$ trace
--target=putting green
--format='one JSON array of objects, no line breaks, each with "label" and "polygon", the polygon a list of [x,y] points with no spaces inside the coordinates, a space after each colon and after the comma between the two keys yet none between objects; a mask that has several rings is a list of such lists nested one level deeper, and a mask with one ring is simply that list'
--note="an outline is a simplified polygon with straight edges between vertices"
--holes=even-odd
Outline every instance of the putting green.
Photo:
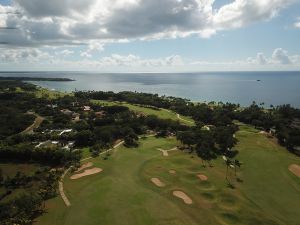
[{"label": "putting green", "polygon": [[[203,168],[199,157],[178,151],[171,151],[168,157],[163,157],[157,148],[170,149],[178,144],[175,139],[157,139],[153,137],[142,140],[140,146],[134,150],[121,147],[114,152],[107,161],[100,157],[92,160],[95,167],[102,168],[104,172],[75,180],[65,179],[65,191],[72,205],[67,209],[59,197],[47,202],[47,213],[37,220],[37,224],[50,225],[66,225],[70,224],[99,225],[106,224],[121,225],[138,225],[142,224],[157,225],[190,225],[243,224],[247,225],[254,224],[288,224],[299,225],[300,217],[297,212],[300,206],[300,202],[297,198],[300,193],[300,179],[288,171],[288,165],[294,163],[300,164],[299,159],[277,145],[275,141],[259,134],[253,129],[242,126],[237,135],[239,143],[236,149],[240,150],[239,158],[244,164],[237,174],[244,182],[237,182],[234,176],[234,170],[230,171],[229,176],[235,189],[228,188],[225,179],[226,168],[221,158],[214,161],[212,167]],[[192,199],[193,203],[189,205],[173,195],[173,191],[181,191],[185,193]],[[151,178],[157,178],[164,183],[165,187],[158,187],[151,182]],[[196,174],[205,174],[209,180],[201,181]],[[177,174],[170,174],[169,170],[175,170]]]}]

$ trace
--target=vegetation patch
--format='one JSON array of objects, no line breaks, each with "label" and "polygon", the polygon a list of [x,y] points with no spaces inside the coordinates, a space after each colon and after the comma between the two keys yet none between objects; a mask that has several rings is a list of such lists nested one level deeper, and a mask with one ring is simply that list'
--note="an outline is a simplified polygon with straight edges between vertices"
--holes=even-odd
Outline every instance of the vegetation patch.
[{"label": "vegetation patch", "polygon": [[226,223],[224,224],[232,225],[236,224],[240,224],[241,221],[240,220],[235,214],[231,213],[223,212],[225,213],[221,213],[220,216],[221,221],[223,221]]},{"label": "vegetation patch", "polygon": [[230,194],[226,193],[221,193],[219,196],[219,201],[218,205],[223,208],[230,209],[236,208],[239,200],[238,199],[235,195]]},{"label": "vegetation patch", "polygon": [[216,197],[214,193],[206,192],[200,194],[207,200],[210,201],[215,201]]}]

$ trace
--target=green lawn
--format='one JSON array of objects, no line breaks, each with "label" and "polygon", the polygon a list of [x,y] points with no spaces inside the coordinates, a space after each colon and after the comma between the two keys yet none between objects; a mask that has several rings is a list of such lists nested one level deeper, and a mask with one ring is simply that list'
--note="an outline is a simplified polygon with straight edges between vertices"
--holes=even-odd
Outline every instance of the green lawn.
[{"label": "green lawn", "polygon": [[[276,144],[275,140],[267,138],[250,127],[242,126],[237,135],[239,142],[236,148],[240,151],[238,158],[244,163],[237,175],[244,181],[239,183],[235,180],[233,171],[230,172],[230,179],[235,187],[234,189],[228,188],[225,179],[226,166],[221,158],[214,161],[212,167],[202,168],[200,159],[195,156],[174,150],[168,157],[163,157],[157,148],[170,149],[178,144],[175,139],[163,139],[149,138],[142,140],[138,149],[128,149],[121,147],[114,152],[106,162],[100,157],[91,160],[95,165],[104,169],[102,173],[77,180],[70,180],[67,175],[65,179],[65,190],[72,204],[69,209],[64,206],[62,200],[58,197],[47,202],[48,212],[39,219],[37,224],[50,225],[66,225],[70,224],[99,225],[106,224],[121,225],[138,225],[142,224],[157,225],[213,225],[222,224],[269,225],[282,224],[300,225],[299,209],[300,179],[288,171],[287,166],[293,163],[300,164],[300,159],[289,153],[284,149]],[[172,195],[172,190],[181,190],[190,196],[193,201],[193,205],[187,205]],[[149,181],[153,177],[157,177],[167,185],[162,188],[157,187]],[[200,173],[208,176],[208,181],[201,181],[195,176]],[[176,170],[177,174],[169,174],[170,169]]]},{"label": "green lawn", "polygon": [[125,106],[129,108],[131,110],[136,112],[143,113],[146,115],[155,115],[160,118],[163,119],[167,119],[178,120],[182,123],[190,126],[195,124],[192,118],[184,116],[180,116],[181,119],[178,119],[177,115],[175,112],[164,109],[159,109],[157,110],[140,106],[131,104],[124,102],[116,102],[100,100],[91,100],[92,103],[96,104],[100,104],[108,106],[119,105]]},{"label": "green lawn", "polygon": [[82,150],[82,159],[86,159],[85,158],[91,157],[91,153],[89,148],[87,147],[85,148],[80,149]]}]

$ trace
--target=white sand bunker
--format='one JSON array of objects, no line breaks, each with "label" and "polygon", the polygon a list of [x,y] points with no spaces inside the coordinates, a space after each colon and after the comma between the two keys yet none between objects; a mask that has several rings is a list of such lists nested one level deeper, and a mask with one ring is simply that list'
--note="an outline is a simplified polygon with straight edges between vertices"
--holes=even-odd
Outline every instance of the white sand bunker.
[{"label": "white sand bunker", "polygon": [[169,155],[168,152],[170,151],[174,151],[179,149],[176,147],[173,148],[168,150],[166,150],[161,148],[157,148],[157,150],[161,151],[163,156],[168,156]]},{"label": "white sand bunker", "polygon": [[181,191],[173,191],[173,194],[174,196],[179,198],[183,200],[185,204],[191,204],[193,203],[192,199],[183,192]]},{"label": "white sand bunker", "polygon": [[101,168],[93,168],[91,169],[87,169],[83,172],[78,174],[75,174],[70,177],[70,179],[73,179],[71,180],[82,178],[82,177],[91,175],[99,173],[103,171]]},{"label": "white sand bunker", "polygon": [[151,178],[151,182],[155,184],[156,186],[161,187],[165,187],[165,185],[162,181],[161,182],[159,178]]},{"label": "white sand bunker", "polygon": [[176,171],[174,170],[169,170],[169,173],[172,174],[176,174]]},{"label": "white sand bunker", "polygon": [[77,173],[89,167],[92,167],[93,165],[93,163],[91,162],[87,162],[89,163],[86,163],[82,165],[80,165],[82,166],[75,171]]},{"label": "white sand bunker", "polygon": [[207,176],[202,174],[198,174],[197,176],[200,180],[204,181],[208,180],[208,177]]},{"label": "white sand bunker", "polygon": [[299,177],[300,177],[300,166],[296,164],[293,164],[289,166],[289,170],[295,175]]}]

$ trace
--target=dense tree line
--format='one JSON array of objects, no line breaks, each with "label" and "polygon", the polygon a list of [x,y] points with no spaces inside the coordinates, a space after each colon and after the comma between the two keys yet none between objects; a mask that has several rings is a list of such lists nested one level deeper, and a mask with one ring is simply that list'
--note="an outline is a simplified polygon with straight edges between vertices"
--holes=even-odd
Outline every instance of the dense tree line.
[{"label": "dense tree line", "polygon": [[13,160],[21,162],[36,162],[44,164],[47,164],[55,166],[59,165],[63,166],[70,163],[79,161],[80,157],[80,153],[78,152],[67,151],[59,148],[55,149],[51,148],[35,148],[30,144],[23,143],[25,144],[20,144],[11,146],[4,144],[0,145],[0,156],[1,160],[8,160],[12,161]]},{"label": "dense tree line", "polygon": [[211,160],[215,158],[219,155],[224,155],[232,159],[238,153],[233,148],[237,142],[236,137],[235,139],[234,134],[238,129],[238,127],[234,125],[228,126],[222,126],[213,128],[209,130],[198,128],[200,127],[193,127],[188,130],[179,132],[177,134],[177,139],[181,141],[191,152],[195,151],[199,157],[206,161],[210,162]]}]

